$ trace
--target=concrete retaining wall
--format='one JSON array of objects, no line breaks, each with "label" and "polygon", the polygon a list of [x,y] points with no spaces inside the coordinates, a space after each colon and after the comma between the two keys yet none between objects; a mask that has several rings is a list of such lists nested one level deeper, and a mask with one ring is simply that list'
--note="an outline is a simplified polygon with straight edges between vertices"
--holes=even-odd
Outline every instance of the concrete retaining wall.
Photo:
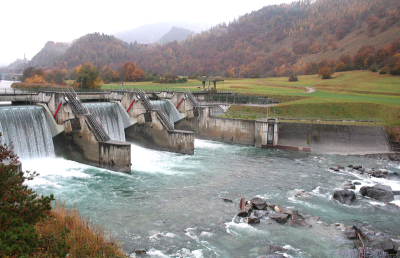
[{"label": "concrete retaining wall", "polygon": [[150,111],[151,117],[151,122],[142,121],[142,119],[139,119],[140,122],[131,126],[131,127],[125,129],[125,134],[128,141],[134,142],[148,148],[168,151],[175,152],[183,154],[194,154],[194,134],[193,132],[178,130],[166,130],[161,122],[158,118],[156,111]]},{"label": "concrete retaining wall", "polygon": [[392,152],[384,131],[382,127],[370,126],[336,125],[310,124],[286,123],[279,123],[279,139],[278,144],[285,146],[293,146],[305,148],[311,148],[311,152],[330,154],[358,154],[362,155],[366,154],[387,153]]},{"label": "concrete retaining wall", "polygon": [[74,131],[67,130],[67,132],[62,133],[53,138],[53,142],[55,149],[56,156],[62,156],[68,159],[93,166],[110,169],[110,170],[124,172],[130,172],[131,158],[130,144],[125,142],[110,141],[102,142],[98,142],[92,132],[87,125],[84,117],[79,117],[79,127]]},{"label": "concrete retaining wall", "polygon": [[260,147],[266,144],[267,135],[268,129],[267,122],[250,120],[236,119],[213,117],[209,115],[212,113],[212,108],[199,108],[198,111],[199,116],[182,120],[176,123],[175,127],[183,130],[194,131],[197,138],[222,142],[249,145]]}]

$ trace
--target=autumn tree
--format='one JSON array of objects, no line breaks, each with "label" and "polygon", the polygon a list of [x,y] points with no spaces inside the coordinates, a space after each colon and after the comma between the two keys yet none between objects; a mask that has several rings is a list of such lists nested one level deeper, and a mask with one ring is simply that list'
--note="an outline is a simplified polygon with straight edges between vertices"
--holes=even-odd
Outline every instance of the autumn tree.
[{"label": "autumn tree", "polygon": [[60,70],[60,69],[55,68],[47,71],[46,70],[45,76],[46,74],[46,81],[50,83],[62,85],[66,85],[66,83],[64,81],[64,79],[68,74],[67,70],[65,69]]},{"label": "autumn tree", "polygon": [[362,46],[358,51],[353,57],[353,66],[359,69],[368,69],[375,61],[375,46],[371,45],[367,45],[369,46]]},{"label": "autumn tree", "polygon": [[84,89],[99,89],[102,84],[103,84],[103,80],[101,78],[98,68],[91,63],[87,62],[77,71],[77,79],[76,77],[75,87],[81,87]]},{"label": "autumn tree", "polygon": [[331,69],[328,67],[322,67],[321,69],[320,67],[318,74],[320,74],[318,75],[322,77],[322,79],[330,79],[332,75]]},{"label": "autumn tree", "polygon": [[317,74],[318,72],[319,67],[318,63],[311,61],[311,62],[305,65],[304,70],[304,74],[307,75]]},{"label": "autumn tree", "polygon": [[21,80],[26,82],[29,83],[44,83],[45,81],[45,76],[44,72],[40,69],[36,69],[33,67],[29,67],[25,69],[23,73],[22,78]]},{"label": "autumn tree", "polygon": [[114,71],[108,66],[107,65],[102,69],[101,74],[102,78],[105,83],[108,83],[118,81],[119,77],[118,72]]},{"label": "autumn tree", "polygon": [[145,73],[139,68],[137,68],[135,63],[129,62],[125,62],[122,67],[123,75],[123,79],[126,81],[130,81],[143,80],[145,76]]}]

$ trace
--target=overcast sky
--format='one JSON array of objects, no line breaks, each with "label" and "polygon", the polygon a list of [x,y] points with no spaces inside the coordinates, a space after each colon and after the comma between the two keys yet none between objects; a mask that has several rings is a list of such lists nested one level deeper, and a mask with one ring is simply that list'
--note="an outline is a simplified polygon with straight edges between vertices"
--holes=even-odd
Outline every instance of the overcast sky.
[{"label": "overcast sky", "polygon": [[127,0],[100,1],[74,0],[66,1],[44,0],[3,0],[0,6],[1,37],[0,42],[0,64],[13,62],[18,58],[22,59],[25,52],[26,58],[30,59],[41,50],[47,41],[62,42],[69,42],[89,33],[98,32],[108,34],[119,31],[133,29],[142,25],[166,21],[180,21],[200,23],[214,25],[219,23],[231,21],[239,16],[252,11],[258,10],[264,6],[293,1],[291,0],[255,0],[243,1],[209,0],[198,1],[178,0],[145,0],[141,1]]}]

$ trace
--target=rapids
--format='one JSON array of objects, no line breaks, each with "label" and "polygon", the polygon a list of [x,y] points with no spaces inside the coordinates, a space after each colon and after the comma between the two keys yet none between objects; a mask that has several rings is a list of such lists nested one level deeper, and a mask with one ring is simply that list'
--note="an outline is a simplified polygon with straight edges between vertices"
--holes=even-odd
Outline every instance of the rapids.
[{"label": "rapids", "polygon": [[[195,139],[195,155],[185,155],[145,149],[132,144],[132,171],[127,174],[97,168],[58,158],[22,159],[23,169],[39,171],[40,176],[28,182],[29,186],[45,195],[53,194],[71,206],[75,204],[80,212],[116,235],[124,245],[126,253],[135,258],[134,250],[145,249],[150,257],[257,257],[263,254],[264,247],[271,244],[285,247],[284,255],[288,257],[338,257],[337,250],[353,248],[353,242],[345,238],[344,233],[332,223],[342,223],[346,226],[369,224],[378,232],[400,236],[400,218],[398,209],[389,207],[383,203],[363,197],[358,193],[359,187],[379,182],[389,185],[395,190],[400,190],[400,181],[395,175],[400,172],[399,163],[373,158],[350,156],[322,155],[300,152],[260,149],[246,146],[234,145]],[[245,224],[236,216],[240,199],[245,196],[247,200],[255,196],[265,197],[268,203],[283,205],[321,219],[309,229],[294,228],[279,224],[269,218],[262,218],[260,224],[252,225]],[[393,180],[371,178],[344,170],[336,172],[328,169],[334,165],[363,165],[367,168],[386,168],[394,178]],[[346,206],[331,199],[334,190],[339,189],[345,180],[361,182],[356,191],[357,199],[352,205]],[[294,189],[302,189],[309,193],[309,197],[293,197]],[[222,198],[230,199],[234,202],[225,202]],[[394,203],[400,204],[397,195]]]}]

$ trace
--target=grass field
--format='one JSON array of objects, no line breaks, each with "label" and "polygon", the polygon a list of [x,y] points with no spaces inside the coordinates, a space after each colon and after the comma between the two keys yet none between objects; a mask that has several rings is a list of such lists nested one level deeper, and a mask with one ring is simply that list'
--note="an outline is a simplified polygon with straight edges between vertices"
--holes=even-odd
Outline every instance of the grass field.
[{"label": "grass field", "polygon": [[[334,74],[332,79],[323,80],[317,75],[310,75],[298,76],[299,82],[288,82],[288,77],[245,79],[227,79],[223,82],[217,82],[217,91],[235,91],[239,93],[272,97],[283,102],[274,107],[275,115],[282,117],[316,117],[329,119],[348,118],[356,118],[364,120],[382,121],[382,125],[393,126],[400,126],[400,76],[383,75],[366,71],[352,71],[348,72],[341,72]],[[140,88],[152,90],[159,89],[200,90],[201,82],[196,80],[188,80],[188,83],[180,84],[156,84],[149,82],[124,83],[125,89]],[[267,108],[261,107],[232,106],[229,111],[240,115],[240,112],[254,113],[253,118],[267,113]],[[103,85],[103,88],[122,88],[116,84]],[[315,92],[309,93],[307,87],[315,89]]]}]

